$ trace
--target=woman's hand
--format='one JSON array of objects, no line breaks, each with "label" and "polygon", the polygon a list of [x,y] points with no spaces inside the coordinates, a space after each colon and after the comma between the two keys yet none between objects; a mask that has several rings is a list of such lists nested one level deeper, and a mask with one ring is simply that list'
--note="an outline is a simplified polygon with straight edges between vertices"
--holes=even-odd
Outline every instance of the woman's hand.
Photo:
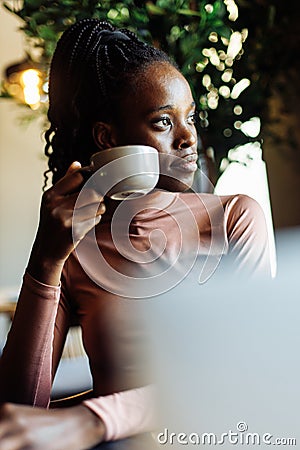
[{"label": "woman's hand", "polygon": [[65,176],[60,180],[51,188],[43,194],[40,215],[40,223],[28,266],[29,273],[35,278],[41,282],[51,285],[58,285],[60,279],[61,271],[65,261],[80,241],[100,220],[102,215],[105,211],[105,206],[103,202],[103,198],[99,193],[87,187],[84,192],[80,197],[80,206],[76,208],[76,220],[73,224],[73,215],[76,202],[83,183],[84,179],[80,171],[81,165],[77,162],[73,162],[69,168]]},{"label": "woman's hand", "polygon": [[29,406],[24,406],[7,403],[0,406],[0,450],[81,450],[90,448],[103,441],[105,431],[105,427],[100,418],[84,406],[78,406],[54,410],[47,410],[40,408],[33,408]]}]

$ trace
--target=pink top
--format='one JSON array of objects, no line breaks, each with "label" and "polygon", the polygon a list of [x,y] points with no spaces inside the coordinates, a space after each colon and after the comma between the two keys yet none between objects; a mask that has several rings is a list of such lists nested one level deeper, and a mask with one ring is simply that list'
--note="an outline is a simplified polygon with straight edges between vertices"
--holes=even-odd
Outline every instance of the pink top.
[{"label": "pink top", "polygon": [[[46,407],[49,402],[52,380],[60,358],[69,326],[76,322],[81,325],[84,345],[89,358],[93,382],[94,398],[83,403],[103,420],[106,427],[106,440],[114,440],[153,429],[155,424],[152,381],[146,373],[145,330],[139,315],[144,296],[149,297],[169,288],[186,274],[195,261],[197,269],[210,260],[203,273],[207,279],[216,267],[215,261],[223,254],[229,254],[238,271],[249,275],[261,273],[270,275],[269,251],[266,226],[263,212],[257,203],[249,197],[241,195],[219,197],[211,194],[179,194],[157,191],[141,199],[122,202],[126,209],[119,211],[116,230],[112,222],[113,238],[111,231],[111,222],[104,217],[96,229],[88,234],[66,261],[61,280],[61,287],[48,286],[38,282],[26,272],[15,316],[0,363],[0,400]],[[169,275],[165,278],[159,276],[167,270]]]}]

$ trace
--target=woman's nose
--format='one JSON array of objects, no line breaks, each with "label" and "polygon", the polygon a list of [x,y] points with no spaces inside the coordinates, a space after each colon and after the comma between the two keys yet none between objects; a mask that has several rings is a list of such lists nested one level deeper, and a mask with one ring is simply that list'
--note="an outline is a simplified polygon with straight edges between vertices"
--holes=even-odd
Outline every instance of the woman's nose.
[{"label": "woman's nose", "polygon": [[185,124],[178,128],[175,138],[174,136],[174,149],[176,150],[180,150],[191,147],[195,145],[197,141],[197,136],[196,129],[190,125],[189,124]]}]

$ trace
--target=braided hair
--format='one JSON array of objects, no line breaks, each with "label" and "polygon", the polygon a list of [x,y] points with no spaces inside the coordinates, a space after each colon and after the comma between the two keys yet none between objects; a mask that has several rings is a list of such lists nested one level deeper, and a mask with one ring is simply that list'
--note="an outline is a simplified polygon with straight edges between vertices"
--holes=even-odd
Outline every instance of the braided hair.
[{"label": "braided hair", "polygon": [[93,124],[97,121],[109,122],[116,120],[118,108],[118,102],[128,85],[132,86],[135,82],[136,75],[155,62],[166,62],[176,67],[167,55],[160,50],[140,41],[134,33],[126,29],[117,29],[109,23],[93,19],[84,19],[77,22],[64,32],[58,43],[51,62],[49,85],[49,105],[48,116],[50,127],[45,134],[46,141],[45,152],[49,159],[48,163],[49,169],[45,173],[45,186],[48,179],[48,173],[52,172],[52,183],[58,181],[65,173],[72,161],[77,160],[83,165],[88,165],[90,156],[98,150],[94,141],[92,132]]}]

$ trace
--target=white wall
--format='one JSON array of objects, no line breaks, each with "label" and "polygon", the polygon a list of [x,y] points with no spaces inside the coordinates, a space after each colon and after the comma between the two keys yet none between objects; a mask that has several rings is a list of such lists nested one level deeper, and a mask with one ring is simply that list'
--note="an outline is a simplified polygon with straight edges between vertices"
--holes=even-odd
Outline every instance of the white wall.
[{"label": "white wall", "polygon": [[[43,173],[46,167],[46,160],[43,156],[43,143],[41,134],[42,130],[41,121],[32,122],[27,127],[19,125],[19,120],[22,115],[22,107],[18,106],[8,99],[0,99],[0,209],[1,213],[0,224],[0,293],[5,289],[14,289],[20,285],[24,269],[26,265],[37,225],[43,181]],[[3,79],[3,70],[8,66],[24,58],[23,41],[23,33],[18,30],[19,23],[15,17],[4,9],[1,3],[0,12],[0,63],[1,79]]]}]

